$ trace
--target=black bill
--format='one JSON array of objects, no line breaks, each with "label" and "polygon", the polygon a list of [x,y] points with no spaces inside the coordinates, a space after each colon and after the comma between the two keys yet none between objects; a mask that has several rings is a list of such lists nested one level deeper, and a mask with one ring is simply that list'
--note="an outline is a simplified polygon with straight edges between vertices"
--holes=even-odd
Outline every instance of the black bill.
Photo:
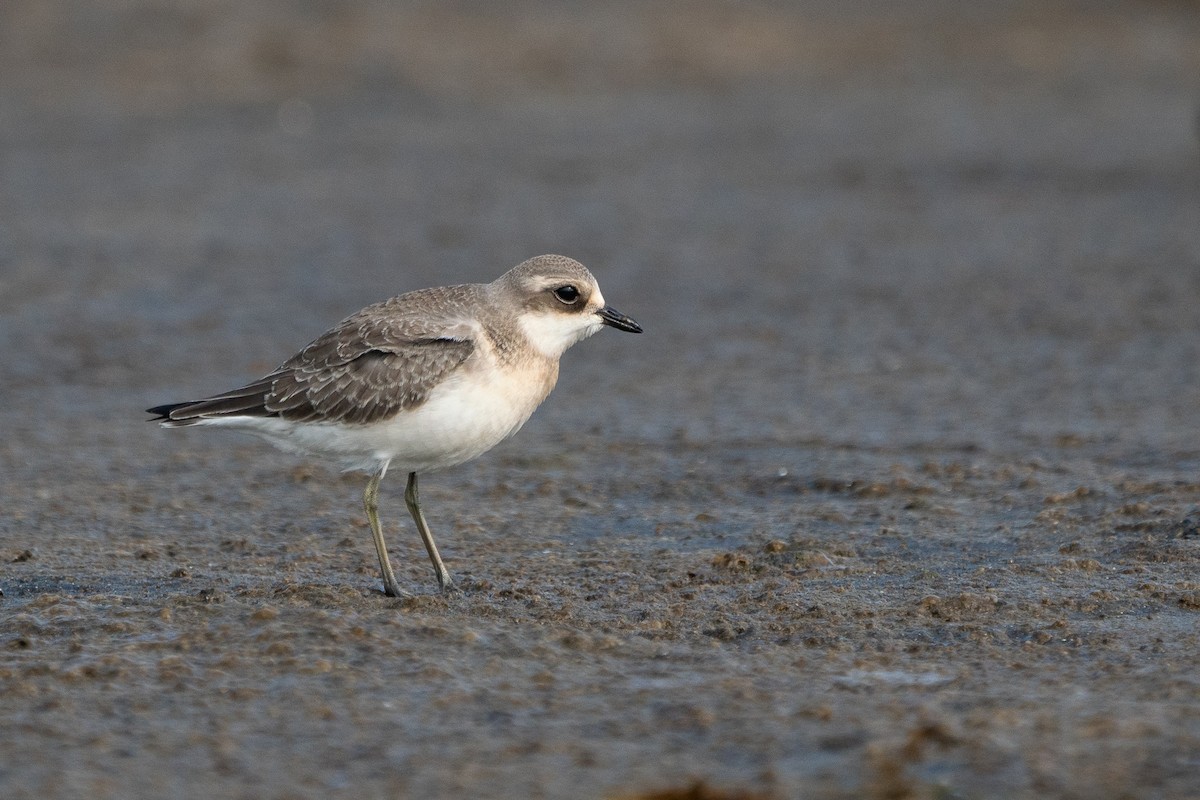
[{"label": "black bill", "polygon": [[597,313],[605,324],[624,331],[636,333],[644,332],[641,326],[631,318],[606,305],[600,309]]}]

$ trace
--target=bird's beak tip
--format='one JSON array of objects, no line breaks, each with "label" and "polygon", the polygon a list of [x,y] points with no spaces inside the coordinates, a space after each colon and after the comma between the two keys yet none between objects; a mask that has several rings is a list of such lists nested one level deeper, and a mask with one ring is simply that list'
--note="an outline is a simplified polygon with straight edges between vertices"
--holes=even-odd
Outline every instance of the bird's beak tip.
[{"label": "bird's beak tip", "polygon": [[627,332],[636,333],[642,333],[643,329],[638,323],[631,318],[606,305],[597,312],[604,324]]}]

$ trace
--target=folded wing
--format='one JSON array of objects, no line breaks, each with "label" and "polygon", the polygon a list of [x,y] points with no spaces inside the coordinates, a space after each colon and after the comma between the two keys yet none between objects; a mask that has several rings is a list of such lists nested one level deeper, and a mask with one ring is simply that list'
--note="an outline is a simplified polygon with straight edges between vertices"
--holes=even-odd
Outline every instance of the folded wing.
[{"label": "folded wing", "polygon": [[[450,296],[419,297],[427,292],[416,292],[361,310],[318,338],[271,373],[243,387],[198,401],[160,406],[149,409],[164,425],[183,426],[216,418],[241,416],[278,417],[297,422],[333,422],[360,424],[381,420],[424,403],[434,388],[462,367],[477,347],[477,324],[454,312],[465,298]],[[439,293],[468,291],[475,287],[452,287]]]}]

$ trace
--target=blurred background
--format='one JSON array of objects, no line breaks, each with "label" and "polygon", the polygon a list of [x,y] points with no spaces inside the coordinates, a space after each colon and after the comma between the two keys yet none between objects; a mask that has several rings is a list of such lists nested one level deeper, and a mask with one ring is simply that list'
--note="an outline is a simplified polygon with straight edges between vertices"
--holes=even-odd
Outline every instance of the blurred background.
[{"label": "blurred background", "polygon": [[[562,387],[581,397],[600,384],[612,395],[594,409],[596,425],[643,437],[939,442],[1026,447],[1058,437],[1200,450],[1195,425],[1200,244],[1197,198],[1200,9],[1189,2],[818,3],[356,2],[66,2],[15,0],[0,8],[0,380],[14,408],[58,394],[117,389],[122,410],[220,389],[270,368],[329,325],[364,304],[419,286],[491,279],[533,253],[564,252],[593,267],[610,301],[648,327],[636,346],[608,335],[569,356]],[[540,424],[578,426],[572,400],[549,404]]]},{"label": "blurred background", "polygon": [[[1182,797],[1194,794],[1200,728],[1195,677],[1200,451],[1200,4],[1183,0],[918,2],[385,2],[381,0],[5,0],[0,3],[0,645],[0,791],[6,798],[64,796],[440,797],[618,797],[707,776],[782,797]],[[426,510],[463,595],[433,596],[428,566],[389,479],[384,519],[410,601],[383,599],[359,502],[363,481],[284,456],[251,439],[159,430],[141,409],[218,392],[263,374],[340,319],[369,303],[422,286],[489,280],[545,251],[575,256],[594,271],[610,303],[646,327],[640,338],[606,331],[565,354],[559,387],[517,438],[476,462],[421,483]]]}]

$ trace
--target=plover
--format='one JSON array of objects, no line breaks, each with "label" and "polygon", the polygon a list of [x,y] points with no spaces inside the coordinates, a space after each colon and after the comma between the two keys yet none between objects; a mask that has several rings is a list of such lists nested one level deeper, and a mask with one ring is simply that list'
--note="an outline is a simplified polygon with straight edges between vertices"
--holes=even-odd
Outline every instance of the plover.
[{"label": "plover", "polygon": [[408,472],[405,500],[431,560],[442,591],[454,587],[418,502],[418,474],[452,467],[474,459],[517,432],[555,386],[562,352],[607,325],[627,332],[643,332],[636,322],[607,305],[593,275],[579,262],[560,255],[542,255],[523,262],[489,284],[471,284],[412,291],[364,308],[336,325],[264,377],[242,387],[201,400],[162,405],[147,409],[163,427],[215,426],[255,433],[282,448],[314,455],[371,474],[362,497],[378,555],[386,595],[401,596],[378,518],[378,487],[390,467]]}]

